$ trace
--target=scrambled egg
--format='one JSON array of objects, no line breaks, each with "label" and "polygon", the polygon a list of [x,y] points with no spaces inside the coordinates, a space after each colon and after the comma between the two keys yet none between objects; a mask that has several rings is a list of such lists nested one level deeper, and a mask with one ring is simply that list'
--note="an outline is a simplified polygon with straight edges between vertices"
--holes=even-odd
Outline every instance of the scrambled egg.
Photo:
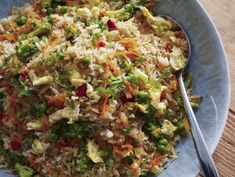
[{"label": "scrambled egg", "polygon": [[87,144],[87,151],[88,151],[87,155],[94,163],[98,163],[103,162],[103,160],[101,156],[102,152],[101,154],[101,151],[99,151],[98,147],[95,143],[94,140],[89,140]]}]

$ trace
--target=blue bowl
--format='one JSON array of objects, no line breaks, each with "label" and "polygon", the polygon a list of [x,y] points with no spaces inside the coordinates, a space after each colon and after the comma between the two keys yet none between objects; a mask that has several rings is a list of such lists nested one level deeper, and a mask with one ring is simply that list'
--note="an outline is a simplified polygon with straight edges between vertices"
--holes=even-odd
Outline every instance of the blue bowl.
[{"label": "blue bowl", "polygon": [[[197,0],[156,0],[157,5],[156,12],[160,14],[165,14],[170,16],[177,20],[180,23],[187,33],[191,42],[192,50],[189,68],[189,71],[192,72],[194,77],[192,85],[194,94],[202,95],[203,99],[200,109],[196,112],[196,116],[211,153],[215,150],[224,129],[228,113],[230,94],[230,86],[228,66],[224,49],[218,34],[210,18]],[[186,137],[176,150],[179,158],[167,165],[167,169],[162,172],[158,177],[195,177],[198,173],[200,169],[192,141],[192,137]],[[13,6],[19,6],[24,4],[28,0],[0,0],[0,18],[6,17]],[[5,173],[3,169],[0,172],[0,177],[10,177],[11,175]]]}]

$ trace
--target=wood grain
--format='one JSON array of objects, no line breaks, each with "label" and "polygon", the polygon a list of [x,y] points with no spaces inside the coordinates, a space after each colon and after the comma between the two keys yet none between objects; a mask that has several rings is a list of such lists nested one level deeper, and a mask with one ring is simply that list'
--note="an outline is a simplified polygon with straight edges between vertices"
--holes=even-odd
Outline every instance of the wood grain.
[{"label": "wood grain", "polygon": [[235,55],[235,0],[200,0],[200,1],[207,11],[211,17],[215,24],[219,32],[221,37],[227,54],[230,71],[231,83],[231,100],[230,109],[226,126],[225,130],[218,146],[213,156],[219,171],[221,177],[235,177],[235,139],[234,135],[235,131],[235,72],[233,72],[235,69],[235,59],[234,61]]}]

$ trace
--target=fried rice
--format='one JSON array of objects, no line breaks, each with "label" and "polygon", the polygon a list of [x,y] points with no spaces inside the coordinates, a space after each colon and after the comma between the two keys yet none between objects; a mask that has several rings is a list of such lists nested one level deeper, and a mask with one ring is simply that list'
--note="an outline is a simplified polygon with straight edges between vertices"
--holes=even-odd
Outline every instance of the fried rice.
[{"label": "fried rice", "polygon": [[[180,141],[182,137],[187,136],[190,130],[179,89],[177,78],[177,72],[182,69],[187,61],[188,45],[184,32],[170,20],[158,16],[154,16],[151,10],[154,5],[152,1],[118,1],[82,0],[78,1],[66,0],[41,0],[26,4],[22,7],[13,9],[9,17],[1,20],[0,25],[0,162],[4,168],[16,173],[21,177],[41,176],[52,177],[142,177],[161,172],[168,161],[176,158],[175,147]],[[195,108],[199,107],[200,97],[191,95],[190,84],[193,76],[189,73],[185,80],[191,104]]]}]

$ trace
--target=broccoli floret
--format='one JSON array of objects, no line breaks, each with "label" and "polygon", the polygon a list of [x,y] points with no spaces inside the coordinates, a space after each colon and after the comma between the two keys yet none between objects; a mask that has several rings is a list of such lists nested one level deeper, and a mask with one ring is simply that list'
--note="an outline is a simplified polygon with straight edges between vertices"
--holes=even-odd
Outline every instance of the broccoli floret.
[{"label": "broccoli floret", "polygon": [[18,173],[19,177],[32,177],[34,174],[34,170],[31,168],[27,166],[24,166],[18,163],[16,163],[15,167]]},{"label": "broccoli floret", "polygon": [[126,20],[130,19],[133,15],[136,9],[136,5],[134,3],[130,3],[126,5],[124,5],[126,6],[118,10],[112,11],[106,11],[106,15],[109,17],[114,18],[118,20]]},{"label": "broccoli floret", "polygon": [[19,57],[21,61],[26,62],[28,62],[31,58],[38,50],[38,48],[36,47],[37,46],[31,43],[26,43],[26,44],[19,42],[17,42],[16,47],[16,53],[18,57]]},{"label": "broccoli floret", "polygon": [[77,156],[75,163],[75,167],[78,172],[84,172],[90,169],[93,163],[92,162],[88,156],[86,156],[86,155],[83,151],[81,154]]}]

